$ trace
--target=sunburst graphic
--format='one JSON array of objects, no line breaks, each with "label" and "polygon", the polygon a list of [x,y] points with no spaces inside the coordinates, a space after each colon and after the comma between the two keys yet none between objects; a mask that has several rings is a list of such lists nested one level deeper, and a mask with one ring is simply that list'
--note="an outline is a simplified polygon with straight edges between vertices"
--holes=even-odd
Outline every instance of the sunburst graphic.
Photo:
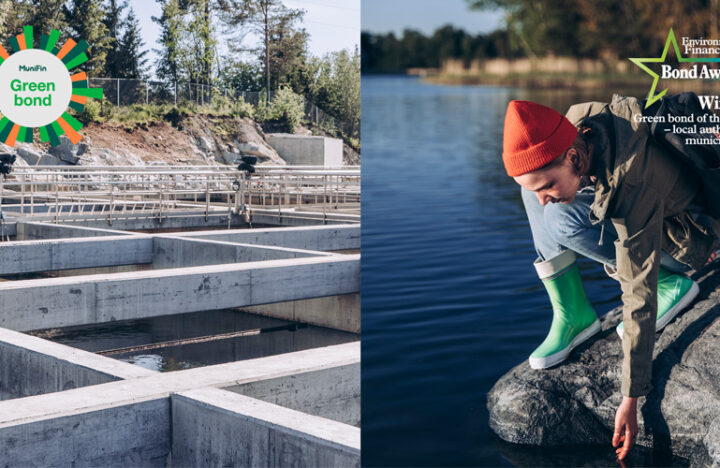
[{"label": "sunburst graphic", "polygon": [[[24,26],[23,33],[9,39],[10,53],[0,43],[0,65],[9,59],[11,55],[25,50],[36,49],[48,52],[60,59],[67,69],[69,75],[73,69],[86,62],[88,58],[85,52],[89,46],[87,42],[83,40],[77,43],[72,39],[68,39],[62,47],[58,47],[57,43],[60,37],[60,32],[54,29],[48,34],[42,35],[38,47],[34,47],[33,26]],[[53,147],[60,144],[59,136],[65,134],[73,144],[78,143],[82,138],[78,132],[84,125],[65,111],[56,120],[46,125],[38,127],[41,142],[49,142]],[[81,71],[70,75],[72,86],[72,93],[68,106],[77,111],[83,110],[89,98],[103,99],[103,88],[89,88],[87,74]],[[17,141],[33,143],[33,127],[28,127],[16,124],[4,115],[0,121],[0,141],[13,148]]]}]

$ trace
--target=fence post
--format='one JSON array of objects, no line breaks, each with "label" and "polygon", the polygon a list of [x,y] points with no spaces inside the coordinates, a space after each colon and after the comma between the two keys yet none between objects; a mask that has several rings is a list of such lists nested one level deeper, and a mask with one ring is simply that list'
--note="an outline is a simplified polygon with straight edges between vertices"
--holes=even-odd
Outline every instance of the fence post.
[{"label": "fence post", "polygon": [[118,77],[117,82],[117,106],[120,106],[120,80]]},{"label": "fence post", "polygon": [[177,81],[175,81],[175,85],[174,100],[174,106],[177,107]]},{"label": "fence post", "polygon": [[201,106],[204,106],[204,85],[202,84],[200,85],[201,101]]},{"label": "fence post", "polygon": [[149,103],[149,89],[148,82],[145,82],[146,90],[146,107]]}]

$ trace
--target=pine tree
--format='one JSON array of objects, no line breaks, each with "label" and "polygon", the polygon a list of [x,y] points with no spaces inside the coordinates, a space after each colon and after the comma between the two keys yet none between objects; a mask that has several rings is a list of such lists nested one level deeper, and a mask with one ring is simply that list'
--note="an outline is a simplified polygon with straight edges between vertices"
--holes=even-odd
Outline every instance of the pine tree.
[{"label": "pine tree", "polygon": [[99,0],[71,0],[69,5],[63,7],[76,41],[84,40],[90,45],[87,54],[89,59],[84,65],[88,74],[103,74],[109,49],[111,48],[111,39],[108,35],[108,31],[103,21],[105,10]]},{"label": "pine tree", "polygon": [[120,41],[120,62],[121,70],[118,76],[126,78],[144,79],[146,74],[146,64],[148,60],[144,58],[148,50],[143,50],[144,44],[141,37],[138,18],[135,15],[134,11],[131,6],[126,19],[124,22],[124,33]]},{"label": "pine tree", "polygon": [[15,35],[22,33],[22,29],[24,25],[32,24],[32,18],[34,17],[35,9],[34,5],[30,2],[26,1],[22,1],[0,0],[0,35],[0,40],[4,41]]},{"label": "pine tree", "polygon": [[157,0],[162,6],[162,15],[159,17],[152,17],[153,21],[160,25],[162,29],[161,35],[158,41],[162,48],[156,51],[160,54],[160,59],[158,69],[158,74],[160,78],[172,81],[175,85],[179,81],[181,68],[181,52],[180,43],[184,32],[183,21],[184,10],[181,5],[179,0]]},{"label": "pine tree", "polygon": [[117,0],[109,0],[109,4],[107,8],[107,12],[103,22],[107,29],[107,34],[111,41],[106,60],[105,69],[105,75],[109,77],[122,77],[122,69],[123,51],[120,44],[121,34],[122,12],[127,6],[127,1],[118,2]]},{"label": "pine tree", "polygon": [[12,30],[11,20],[15,17],[15,5],[9,0],[0,0],[0,36],[1,40],[5,40],[12,34],[11,30]]},{"label": "pine tree", "polygon": [[[294,44],[307,40],[307,34],[302,30],[296,30],[294,35],[292,29],[296,21],[301,21],[306,11],[299,9],[290,9],[285,7],[280,0],[219,0],[225,22],[232,28],[240,26],[247,26],[251,32],[258,34],[263,40],[263,44],[259,47],[248,49],[238,45],[242,40],[243,34],[235,39],[236,44],[231,44],[231,49],[237,52],[251,51],[257,54],[263,61],[265,65],[265,82],[268,102],[270,100],[271,82],[271,66],[281,65],[296,58],[297,53],[287,48],[290,43]],[[287,38],[294,38],[291,42],[287,42]],[[272,56],[276,56],[273,62]],[[280,84],[276,82],[276,87]]]},{"label": "pine tree", "polygon": [[[300,83],[308,53],[308,40],[309,36],[305,29],[295,27],[295,23],[302,18],[303,11],[297,10],[284,12],[287,13],[277,17],[269,42],[269,50],[270,58],[269,65],[271,80],[277,87],[287,83],[297,91],[301,92],[303,87]],[[264,59],[264,54],[260,56]]]},{"label": "pine tree", "polygon": [[213,36],[213,30],[211,16],[216,7],[211,0],[192,0],[189,5],[191,14],[190,28],[196,37],[194,54],[200,65],[196,74],[197,81],[206,85],[212,85],[212,65],[214,60],[216,41]]},{"label": "pine tree", "polygon": [[34,28],[36,41],[39,41],[42,34],[49,34],[52,29],[56,29],[61,32],[61,40],[68,38],[68,21],[63,11],[62,7],[66,0],[32,0],[32,4],[34,8],[32,21],[27,24],[33,24]]}]

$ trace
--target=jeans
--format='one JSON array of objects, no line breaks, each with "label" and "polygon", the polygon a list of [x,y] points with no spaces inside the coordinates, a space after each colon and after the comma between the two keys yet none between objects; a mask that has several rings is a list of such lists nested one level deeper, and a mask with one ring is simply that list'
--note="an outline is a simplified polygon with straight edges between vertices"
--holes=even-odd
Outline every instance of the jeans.
[{"label": "jeans", "polygon": [[[560,203],[549,203],[544,206],[541,205],[535,193],[522,188],[522,198],[528,218],[536,251],[541,260],[545,261],[553,258],[568,249],[589,258],[612,267],[616,266],[614,241],[619,238],[612,222],[606,220],[594,225],[590,223],[589,212],[595,196],[594,187],[586,187],[577,193],[575,199],[568,205]],[[674,259],[667,252],[661,251],[661,266],[670,271],[680,273],[690,270],[688,266]]]}]

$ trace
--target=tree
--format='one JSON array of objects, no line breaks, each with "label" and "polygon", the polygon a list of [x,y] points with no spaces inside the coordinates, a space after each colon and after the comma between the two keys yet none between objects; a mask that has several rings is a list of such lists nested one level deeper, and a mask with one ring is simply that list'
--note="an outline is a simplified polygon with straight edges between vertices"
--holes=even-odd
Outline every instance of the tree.
[{"label": "tree", "polygon": [[5,40],[12,36],[22,33],[22,29],[24,25],[32,24],[32,18],[34,17],[36,9],[32,2],[26,1],[19,1],[1,0],[0,7],[0,29],[1,39]]},{"label": "tree", "polygon": [[107,29],[107,33],[110,41],[105,67],[105,75],[109,77],[121,77],[123,72],[123,67],[122,60],[123,50],[120,43],[121,36],[122,14],[122,10],[127,7],[127,1],[109,0],[106,15],[102,22]]},{"label": "tree", "polygon": [[35,35],[38,39],[43,34],[49,34],[52,29],[60,30],[62,39],[67,37],[68,21],[64,14],[62,6],[67,1],[63,0],[32,0],[32,4],[34,8],[32,20],[27,23],[34,25]]},{"label": "tree", "polygon": [[145,77],[147,59],[145,57],[147,51],[143,50],[144,44],[141,37],[139,27],[139,21],[135,15],[134,11],[131,7],[124,22],[124,33],[119,43],[121,52],[120,59],[121,70],[118,76],[126,78],[132,78],[141,79]]},{"label": "tree", "polygon": [[216,41],[213,36],[212,17],[212,13],[215,9],[215,6],[211,0],[188,0],[188,10],[190,14],[190,22],[188,26],[188,32],[192,37],[191,41],[194,48],[190,55],[194,56],[200,65],[192,64],[193,72],[196,81],[210,86],[212,83],[212,65],[214,61]]},{"label": "tree", "polygon": [[214,54],[216,42],[213,37],[213,32],[211,18],[211,0],[199,0],[202,13],[201,30],[200,34],[201,34],[203,49],[202,57],[203,71],[203,78],[205,83],[210,86],[212,83],[212,65],[214,58]]},{"label": "tree", "polygon": [[[268,102],[270,100],[271,82],[271,56],[281,54],[284,59],[286,54],[293,55],[291,50],[282,49],[284,39],[291,38],[293,44],[302,41],[303,36],[307,41],[307,36],[298,31],[298,35],[294,35],[286,29],[292,28],[297,21],[301,21],[305,11],[286,8],[280,0],[218,0],[225,21],[232,29],[241,26],[248,26],[248,31],[258,34],[263,40],[262,46],[249,49],[244,48],[240,45],[247,31],[236,37],[236,45],[231,44],[231,48],[235,51],[249,51],[257,53],[263,59],[265,66],[265,84]],[[280,60],[275,63],[287,63],[286,60]],[[291,56],[289,60],[295,60]]]},{"label": "tree", "polygon": [[262,91],[264,75],[262,64],[258,62],[253,62],[249,63],[236,60],[231,57],[227,57],[223,62],[227,64],[220,72],[220,80],[223,86],[232,88],[243,91]]},{"label": "tree", "polygon": [[361,75],[361,59],[359,50],[355,48],[354,52],[344,50],[327,54],[321,58],[313,57],[309,60],[307,70],[308,70],[310,86],[306,93],[307,97],[326,112],[343,122],[342,129],[349,136],[354,137],[359,136],[361,100],[360,89]]},{"label": "tree", "polygon": [[520,49],[528,56],[549,54],[607,58],[647,56],[651,51],[662,50],[669,28],[673,27],[677,36],[706,37],[716,37],[720,4],[717,0],[669,0],[661,2],[648,2],[644,0],[608,0],[601,2],[589,0],[465,0],[472,9],[502,9],[505,13],[505,24],[510,46],[515,50]]},{"label": "tree", "polygon": [[184,12],[181,7],[180,0],[157,0],[162,6],[162,15],[159,17],[152,17],[153,21],[160,25],[162,31],[158,43],[162,46],[160,50],[156,50],[160,56],[159,64],[157,72],[160,78],[170,81],[177,86],[180,76],[180,65],[181,57],[180,42],[184,31],[183,22],[183,16]]},{"label": "tree", "polygon": [[105,66],[108,52],[111,47],[111,38],[109,37],[107,28],[103,22],[105,15],[105,11],[100,0],[71,0],[69,4],[64,6],[63,9],[68,20],[69,25],[76,38],[85,40],[89,45],[87,53],[89,60],[85,63],[87,72],[91,73],[102,74],[105,70]]},{"label": "tree", "polygon": [[[304,87],[302,76],[308,52],[308,41],[309,35],[305,29],[296,27],[295,23],[302,18],[303,11],[294,9],[294,13],[284,15],[278,18],[277,24],[272,33],[269,43],[269,52],[270,56],[269,65],[271,82],[277,87],[287,84],[297,91]],[[260,58],[264,60],[263,53]]]}]

